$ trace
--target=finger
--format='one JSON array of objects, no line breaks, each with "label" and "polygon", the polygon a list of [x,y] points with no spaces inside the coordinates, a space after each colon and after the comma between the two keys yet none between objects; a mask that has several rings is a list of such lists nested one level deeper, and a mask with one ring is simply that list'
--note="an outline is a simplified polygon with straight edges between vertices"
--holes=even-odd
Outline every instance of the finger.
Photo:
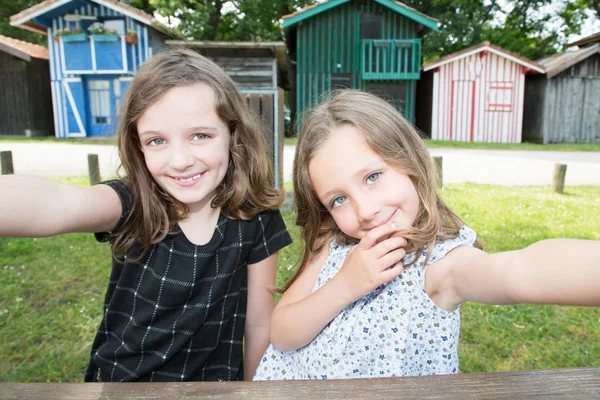
[{"label": "finger", "polygon": [[396,225],[393,223],[388,223],[377,227],[369,231],[361,240],[358,245],[363,249],[366,250],[371,248],[387,236],[390,235],[396,231]]},{"label": "finger", "polygon": [[405,247],[407,244],[407,240],[402,237],[391,237],[380,242],[375,245],[371,250],[373,256],[378,259],[392,251],[401,248]]},{"label": "finger", "polygon": [[404,269],[403,265],[399,262],[382,272],[379,277],[380,277],[382,283],[386,283],[396,278],[402,273]]},{"label": "finger", "polygon": [[383,271],[400,262],[406,254],[406,249],[400,248],[389,253],[377,260],[373,267],[377,271]]}]

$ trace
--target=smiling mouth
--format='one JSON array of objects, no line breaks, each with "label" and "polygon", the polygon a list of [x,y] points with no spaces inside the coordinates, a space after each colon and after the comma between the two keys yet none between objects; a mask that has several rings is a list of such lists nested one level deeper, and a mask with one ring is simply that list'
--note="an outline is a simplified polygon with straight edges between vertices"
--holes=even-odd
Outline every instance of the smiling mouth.
[{"label": "smiling mouth", "polygon": [[380,226],[384,225],[390,221],[395,214],[397,210],[394,210],[394,212],[392,212],[388,218],[381,222],[378,226]]},{"label": "smiling mouth", "polygon": [[200,174],[197,174],[188,178],[179,178],[175,177],[172,179],[174,179],[183,183],[191,182],[200,178],[202,174],[203,173],[198,173]]}]

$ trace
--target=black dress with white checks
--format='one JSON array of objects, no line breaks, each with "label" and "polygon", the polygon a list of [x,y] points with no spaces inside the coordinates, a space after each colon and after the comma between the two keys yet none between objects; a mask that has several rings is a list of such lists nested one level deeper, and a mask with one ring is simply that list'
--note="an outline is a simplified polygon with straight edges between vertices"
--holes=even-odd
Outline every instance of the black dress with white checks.
[{"label": "black dress with white checks", "polygon": [[[113,259],[111,276],[105,299],[104,316],[92,346],[91,359],[84,381],[210,381],[243,379],[242,344],[244,332],[247,297],[247,264],[257,263],[289,244],[291,240],[279,211],[266,211],[249,221],[231,220],[220,214],[213,238],[205,245],[199,246],[190,242],[177,226],[175,233],[152,247],[141,262],[131,260],[141,252],[139,247],[133,246],[120,262]],[[130,212],[132,206],[131,191],[123,181],[106,181],[120,196],[123,212],[116,231]],[[112,237],[107,233],[96,233],[97,241],[109,241]]]}]

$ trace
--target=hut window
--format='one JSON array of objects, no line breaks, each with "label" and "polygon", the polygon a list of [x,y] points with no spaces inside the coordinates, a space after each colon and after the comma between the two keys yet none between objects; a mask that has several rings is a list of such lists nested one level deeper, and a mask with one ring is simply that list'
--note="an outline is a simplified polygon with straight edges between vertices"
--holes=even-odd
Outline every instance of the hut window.
[{"label": "hut window", "polygon": [[112,20],[106,20],[104,21],[104,25],[107,30],[115,30],[117,34],[121,35],[125,35],[126,34],[125,27],[125,21],[122,19],[114,19]]},{"label": "hut window", "polygon": [[406,100],[409,94],[407,91],[409,88],[404,81],[395,81],[391,82],[381,81],[365,81],[366,90],[379,97],[389,102],[397,109],[405,114]]},{"label": "hut window", "polygon": [[93,81],[89,81],[88,86],[89,90],[90,112],[93,123],[101,124],[111,122],[110,118],[111,114],[110,103],[110,81],[95,80]]},{"label": "hut window", "polygon": [[377,12],[363,12],[360,16],[360,39],[378,39],[382,38],[382,14]]},{"label": "hut window", "polygon": [[331,90],[341,89],[352,88],[352,74],[346,73],[331,73]]},{"label": "hut window", "polygon": [[487,93],[486,111],[504,112],[508,112],[512,111],[513,82],[507,82],[493,81],[488,83],[489,87]]}]

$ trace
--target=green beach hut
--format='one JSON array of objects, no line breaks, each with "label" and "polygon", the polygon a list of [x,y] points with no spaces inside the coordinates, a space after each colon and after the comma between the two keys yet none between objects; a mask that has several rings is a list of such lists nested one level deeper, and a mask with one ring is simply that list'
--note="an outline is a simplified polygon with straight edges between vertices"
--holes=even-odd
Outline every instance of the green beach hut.
[{"label": "green beach hut", "polygon": [[420,78],[421,56],[421,39],[429,30],[438,30],[438,21],[400,2],[391,0],[330,0],[309,6],[292,14],[283,17],[284,36],[287,45],[291,88],[289,103],[294,116],[313,106],[323,95],[335,89],[350,88],[365,90],[389,99],[410,121],[414,121],[416,89],[416,81]]}]

